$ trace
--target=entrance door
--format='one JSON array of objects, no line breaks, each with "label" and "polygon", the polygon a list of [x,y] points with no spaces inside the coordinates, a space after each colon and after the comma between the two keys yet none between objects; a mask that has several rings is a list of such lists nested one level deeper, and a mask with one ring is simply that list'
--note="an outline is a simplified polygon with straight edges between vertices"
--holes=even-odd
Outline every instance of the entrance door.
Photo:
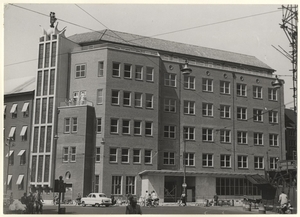
[{"label": "entrance door", "polygon": [[177,189],[176,182],[165,182],[164,195],[164,201],[167,202],[176,202],[177,200],[176,201]]}]

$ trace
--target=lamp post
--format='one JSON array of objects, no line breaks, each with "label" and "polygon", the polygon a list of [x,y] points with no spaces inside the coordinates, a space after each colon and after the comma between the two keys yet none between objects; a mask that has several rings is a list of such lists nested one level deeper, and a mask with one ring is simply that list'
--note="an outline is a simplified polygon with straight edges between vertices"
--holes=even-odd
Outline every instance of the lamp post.
[{"label": "lamp post", "polygon": [[[183,152],[183,185],[182,183],[183,190],[186,196],[186,190],[187,186],[186,181],[186,165],[185,161],[186,153],[186,140],[185,135],[183,130],[183,145],[184,143]],[[188,62],[186,59],[184,66],[180,65],[180,70],[183,76],[191,73],[192,71],[192,69],[188,67]],[[180,82],[179,95],[179,104],[180,108],[179,115],[179,119],[180,123],[179,126],[181,129],[181,90],[182,82]],[[181,77],[181,73],[180,76],[180,80],[182,81]],[[184,79],[183,82],[184,84]],[[181,132],[180,133],[181,135]]]},{"label": "lamp post", "polygon": [[10,160],[10,147],[14,145],[10,142],[13,141],[12,137],[8,137],[7,140],[7,141],[6,145],[8,146],[8,150],[7,157],[8,158],[7,163],[7,168],[6,183],[5,190],[5,194],[7,194],[8,186],[8,178],[9,174]]}]

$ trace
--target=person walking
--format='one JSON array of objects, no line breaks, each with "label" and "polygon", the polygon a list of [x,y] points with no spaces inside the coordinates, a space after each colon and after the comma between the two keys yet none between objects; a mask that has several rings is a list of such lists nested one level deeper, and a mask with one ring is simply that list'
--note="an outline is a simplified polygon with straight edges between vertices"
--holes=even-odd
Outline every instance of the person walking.
[{"label": "person walking", "polygon": [[183,206],[186,206],[186,195],[184,191],[183,190],[181,197],[181,204],[183,204]]},{"label": "person walking", "polygon": [[281,209],[284,214],[287,209],[287,205],[286,205],[288,202],[288,198],[284,191],[282,191],[282,192],[279,196],[278,204],[279,203],[280,203]]},{"label": "person walking", "polygon": [[151,201],[148,191],[146,190],[144,198],[144,206],[147,206],[147,204],[151,204]]},{"label": "person walking", "polygon": [[137,199],[131,195],[130,195],[128,199],[129,201],[129,205],[126,206],[126,212],[124,213],[129,214],[142,214],[141,208],[137,203]]}]

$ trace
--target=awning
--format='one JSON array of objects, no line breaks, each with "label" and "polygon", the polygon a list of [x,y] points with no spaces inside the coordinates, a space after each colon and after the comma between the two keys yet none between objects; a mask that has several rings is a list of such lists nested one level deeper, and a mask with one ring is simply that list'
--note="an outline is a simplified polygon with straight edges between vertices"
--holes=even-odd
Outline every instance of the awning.
[{"label": "awning", "polygon": [[265,178],[258,174],[254,174],[256,175],[246,175],[246,179],[251,182],[251,183],[256,185],[263,184],[269,184],[269,183]]},{"label": "awning", "polygon": [[19,176],[16,183],[18,185],[20,185],[22,182],[24,175],[19,175]]},{"label": "awning", "polygon": [[9,137],[11,138],[15,136],[14,135],[16,127],[11,127],[10,132],[8,136]]},{"label": "awning", "polygon": [[12,178],[12,175],[8,175],[8,181],[7,185],[9,185]]},{"label": "awning", "polygon": [[22,110],[22,112],[26,112],[28,108],[29,103],[27,102],[28,103],[24,103]]},{"label": "awning", "polygon": [[21,131],[20,136],[24,136],[26,134],[27,128],[29,126],[23,126]]},{"label": "awning", "polygon": [[11,156],[14,151],[15,150],[10,150],[9,154],[8,152],[6,156],[6,157]]},{"label": "awning", "polygon": [[18,156],[20,156],[24,154],[25,150],[21,150],[18,154]]},{"label": "awning", "polygon": [[10,113],[15,113],[16,111],[17,105],[19,104],[13,104],[12,109],[11,107]]}]

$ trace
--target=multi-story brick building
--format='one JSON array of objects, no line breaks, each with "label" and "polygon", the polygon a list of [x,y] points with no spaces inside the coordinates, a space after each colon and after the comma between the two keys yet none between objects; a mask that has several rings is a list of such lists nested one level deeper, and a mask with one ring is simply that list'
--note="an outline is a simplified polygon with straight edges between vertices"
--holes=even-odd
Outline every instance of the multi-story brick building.
[{"label": "multi-story brick building", "polygon": [[[188,201],[199,201],[217,194],[229,198],[240,198],[244,195],[258,196],[260,191],[247,180],[247,175],[264,174],[264,169],[275,167],[276,159],[285,159],[283,88],[277,89],[271,85],[275,81],[274,70],[256,58],[252,56],[162,40],[109,30],[79,34],[67,38],[55,26],[40,36],[37,77],[32,133],[31,174],[30,186],[53,186],[53,180],[62,175],[67,183],[66,196],[75,198],[77,193],[86,194],[94,190],[118,197],[130,193],[141,197],[146,190],[150,191],[155,190],[162,201],[177,201],[183,189],[182,184],[186,181]],[[186,59],[191,70],[190,74],[182,73]]]},{"label": "multi-story brick building", "polygon": [[22,79],[12,79],[5,84],[4,93],[4,134],[3,141],[4,161],[3,169],[4,179],[3,183],[8,183],[4,185],[4,192],[9,196],[12,192],[14,198],[21,198],[28,189],[29,159],[30,149],[30,137],[32,117],[32,113],[34,94],[35,77],[27,77]]}]

